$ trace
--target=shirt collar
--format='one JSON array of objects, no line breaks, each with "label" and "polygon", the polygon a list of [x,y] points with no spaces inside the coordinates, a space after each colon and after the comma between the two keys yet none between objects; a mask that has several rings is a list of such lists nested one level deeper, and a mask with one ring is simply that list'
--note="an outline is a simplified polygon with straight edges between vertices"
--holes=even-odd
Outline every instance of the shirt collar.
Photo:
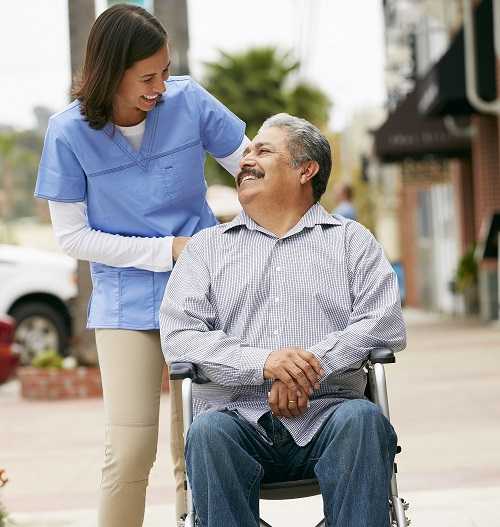
[{"label": "shirt collar", "polygon": [[[329,214],[319,203],[313,204],[295,226],[290,229],[283,238],[288,237],[299,232],[305,228],[312,228],[317,225],[342,225],[341,221]],[[222,232],[226,232],[237,227],[244,226],[250,230],[257,230],[275,237],[275,235],[268,231],[259,225],[249,216],[242,210],[239,215],[234,218],[231,222],[227,223],[222,226]]]}]

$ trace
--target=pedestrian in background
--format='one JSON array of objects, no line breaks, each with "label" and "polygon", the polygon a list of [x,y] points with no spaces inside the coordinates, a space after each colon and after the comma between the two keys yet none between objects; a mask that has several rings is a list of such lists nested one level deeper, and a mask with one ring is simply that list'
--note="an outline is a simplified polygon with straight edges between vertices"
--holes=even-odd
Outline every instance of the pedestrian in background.
[{"label": "pedestrian in background", "polygon": [[337,197],[338,203],[337,207],[333,210],[332,214],[338,214],[348,219],[357,220],[357,212],[353,202],[354,192],[351,186],[347,184],[341,184],[337,192]]},{"label": "pedestrian in background", "polygon": [[[50,119],[41,159],[35,195],[48,200],[55,236],[64,251],[75,258],[90,261],[93,286],[87,327],[95,329],[98,356],[102,379],[105,414],[105,459],[102,474],[98,526],[103,527],[140,527],[143,522],[147,481],[156,455],[163,360],[160,341],[158,313],[166,284],[175,261],[193,234],[218,222],[207,204],[203,162],[207,151],[232,173],[236,175],[241,154],[247,143],[245,124],[189,77],[170,77],[170,53],[166,30],[156,18],[140,7],[122,4],[111,7],[98,17],[90,32],[82,75],[74,89],[75,101]],[[179,520],[185,512],[184,473],[180,387],[174,382],[171,386],[171,444],[176,484],[176,515]]]}]

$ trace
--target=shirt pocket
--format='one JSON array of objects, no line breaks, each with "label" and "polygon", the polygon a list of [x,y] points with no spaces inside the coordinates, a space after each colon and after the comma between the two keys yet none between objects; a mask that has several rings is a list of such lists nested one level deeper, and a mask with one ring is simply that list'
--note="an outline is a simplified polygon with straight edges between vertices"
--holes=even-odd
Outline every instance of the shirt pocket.
[{"label": "shirt pocket", "polygon": [[91,327],[114,327],[118,324],[119,316],[119,277],[118,273],[93,273],[92,278],[93,288],[88,310],[88,325]]},{"label": "shirt pocket", "polygon": [[[127,166],[102,171],[88,176],[88,212],[92,227],[106,232],[121,233],[128,233],[129,227],[135,223],[138,216],[147,212],[155,195],[158,191],[157,186],[143,169],[135,163]],[[136,233],[132,229],[130,233]]]},{"label": "shirt pocket", "polygon": [[120,305],[120,326],[138,329],[150,329],[155,326],[155,307],[154,284],[154,273],[147,271],[135,271],[120,271],[119,275]]},{"label": "shirt pocket", "polygon": [[154,162],[151,176],[155,182],[155,186],[158,190],[158,197],[162,203],[171,203],[188,202],[197,197],[205,195],[206,189],[206,185],[204,175],[204,165],[205,153],[199,140],[187,144],[159,158]]}]

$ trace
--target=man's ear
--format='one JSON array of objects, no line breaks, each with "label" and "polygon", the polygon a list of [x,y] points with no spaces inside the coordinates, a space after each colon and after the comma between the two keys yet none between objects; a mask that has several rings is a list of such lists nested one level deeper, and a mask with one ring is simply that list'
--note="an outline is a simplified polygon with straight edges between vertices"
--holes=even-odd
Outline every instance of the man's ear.
[{"label": "man's ear", "polygon": [[300,183],[305,184],[309,181],[316,175],[319,170],[319,165],[317,161],[310,160],[306,162],[301,166],[300,179]]}]

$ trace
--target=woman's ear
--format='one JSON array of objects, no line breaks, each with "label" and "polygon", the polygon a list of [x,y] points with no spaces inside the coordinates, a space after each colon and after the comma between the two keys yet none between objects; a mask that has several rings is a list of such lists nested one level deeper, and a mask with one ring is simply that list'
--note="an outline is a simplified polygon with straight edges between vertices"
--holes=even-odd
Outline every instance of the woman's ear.
[{"label": "woman's ear", "polygon": [[311,180],[315,176],[319,170],[319,165],[317,161],[310,160],[306,162],[301,166],[300,179],[300,184],[304,184]]}]

